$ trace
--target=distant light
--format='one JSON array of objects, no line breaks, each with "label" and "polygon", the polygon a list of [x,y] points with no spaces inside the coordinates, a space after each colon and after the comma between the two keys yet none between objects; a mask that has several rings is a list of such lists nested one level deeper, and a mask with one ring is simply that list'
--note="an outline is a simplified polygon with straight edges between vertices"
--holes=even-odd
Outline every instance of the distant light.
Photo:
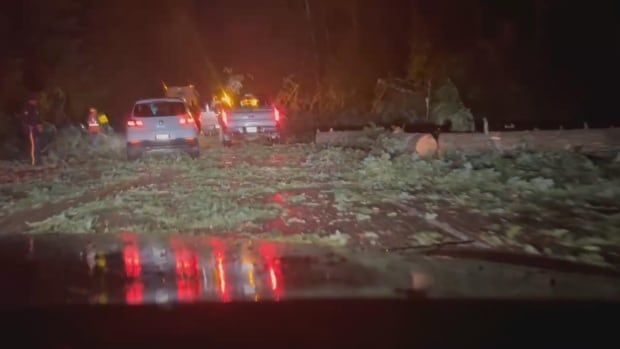
[{"label": "distant light", "polygon": [[224,126],[228,127],[228,116],[226,111],[224,110],[223,109],[221,116],[222,114],[222,119]]},{"label": "distant light", "polygon": [[242,99],[240,103],[242,107],[257,107],[259,102],[257,98],[252,97],[250,98],[246,98]]},{"label": "distant light", "polygon": [[233,102],[231,97],[225,93],[223,93],[223,97],[221,98],[222,102],[228,105],[228,106],[232,106]]}]

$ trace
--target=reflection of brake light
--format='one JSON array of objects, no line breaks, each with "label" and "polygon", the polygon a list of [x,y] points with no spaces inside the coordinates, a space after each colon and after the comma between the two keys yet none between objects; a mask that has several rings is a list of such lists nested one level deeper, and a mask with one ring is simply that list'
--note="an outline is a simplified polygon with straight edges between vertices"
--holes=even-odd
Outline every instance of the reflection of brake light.
[{"label": "reflection of brake light", "polygon": [[284,205],[285,201],[285,200],[282,194],[281,193],[277,193],[272,196],[271,201],[279,205]]},{"label": "reflection of brake light", "polygon": [[126,288],[125,293],[126,304],[134,305],[141,304],[143,301],[144,288],[144,284],[140,281],[135,281]]},{"label": "reflection of brake light", "polygon": [[219,278],[218,278],[220,290],[221,294],[224,299],[227,297],[226,286],[226,276],[223,265],[223,261],[222,257],[218,257],[217,260],[217,266]]},{"label": "reflection of brake light", "polygon": [[273,267],[271,267],[269,268],[271,287],[273,291],[276,291],[277,289],[277,277],[275,273],[275,271]]},{"label": "reflection of brake light", "polygon": [[231,299],[231,287],[227,282],[225,254],[225,247],[222,241],[216,238],[210,238],[209,243],[213,249],[213,271],[215,275],[215,285],[217,285],[217,292],[222,302],[229,302]]},{"label": "reflection of brake light", "polygon": [[199,265],[199,260],[196,252],[184,246],[180,241],[175,238],[171,238],[170,243],[174,253],[175,261],[175,265],[177,293],[178,300],[182,302],[190,302],[198,299],[203,290],[202,278],[200,276],[202,272]]},{"label": "reflection of brake light", "polygon": [[202,279],[193,279],[177,278],[177,296],[179,301],[189,301],[187,302],[195,301],[199,297],[202,292],[202,286],[200,280]]},{"label": "reflection of brake light", "polygon": [[141,273],[141,264],[139,250],[137,246],[133,244],[129,244],[124,247],[123,254],[125,271],[126,277],[131,278],[139,278]]},{"label": "reflection of brake light", "polygon": [[130,127],[140,127],[144,126],[144,124],[142,120],[128,120],[127,122],[127,126]]},{"label": "reflection of brake light", "polygon": [[140,279],[141,273],[141,268],[140,251],[137,242],[137,237],[134,235],[125,233],[120,236],[124,242],[123,255],[124,268],[126,277],[134,280],[125,288],[125,299],[128,304],[141,304],[143,300],[144,285]]},{"label": "reflection of brake light", "polygon": [[185,277],[190,278],[195,277],[199,274],[198,259],[196,255],[185,248],[179,248],[174,251],[175,255],[176,263],[176,272],[178,277]]},{"label": "reflection of brake light", "polygon": [[274,296],[276,301],[280,300],[283,291],[282,278],[282,272],[279,258],[276,258],[276,250],[275,246],[271,243],[263,243],[259,248],[259,252],[264,260],[266,264],[268,273],[269,284]]}]

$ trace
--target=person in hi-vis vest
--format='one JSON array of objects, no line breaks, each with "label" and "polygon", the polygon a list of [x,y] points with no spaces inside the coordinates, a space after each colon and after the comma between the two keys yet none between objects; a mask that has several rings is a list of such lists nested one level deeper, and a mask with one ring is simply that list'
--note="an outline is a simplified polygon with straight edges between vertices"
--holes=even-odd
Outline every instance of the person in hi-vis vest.
[{"label": "person in hi-vis vest", "polygon": [[87,130],[90,137],[90,143],[93,148],[98,146],[101,129],[98,118],[98,113],[97,108],[91,107],[88,114],[87,121]]}]

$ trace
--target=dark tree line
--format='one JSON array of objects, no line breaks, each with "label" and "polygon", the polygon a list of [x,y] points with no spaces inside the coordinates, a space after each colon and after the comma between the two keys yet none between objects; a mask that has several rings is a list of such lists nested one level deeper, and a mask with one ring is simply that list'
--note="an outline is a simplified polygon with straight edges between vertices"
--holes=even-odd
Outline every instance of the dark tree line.
[{"label": "dark tree line", "polygon": [[82,117],[87,107],[93,105],[107,110],[118,121],[134,99],[161,94],[161,81],[173,84],[196,83],[206,95],[221,83],[223,67],[254,74],[253,88],[272,93],[278,89],[284,76],[294,74],[309,94],[319,86],[329,87],[351,96],[347,103],[369,104],[377,78],[389,76],[407,77],[422,84],[428,80],[449,77],[454,81],[467,105],[477,116],[505,120],[521,119],[560,118],[610,120],[615,114],[614,105],[619,58],[618,4],[611,0],[585,4],[558,0],[474,0],[470,1],[450,0],[276,0],[272,1],[212,0],[5,0],[0,11],[0,114],[5,120],[18,109],[28,93],[35,91],[45,94],[49,105],[46,117],[55,122],[74,121]]}]

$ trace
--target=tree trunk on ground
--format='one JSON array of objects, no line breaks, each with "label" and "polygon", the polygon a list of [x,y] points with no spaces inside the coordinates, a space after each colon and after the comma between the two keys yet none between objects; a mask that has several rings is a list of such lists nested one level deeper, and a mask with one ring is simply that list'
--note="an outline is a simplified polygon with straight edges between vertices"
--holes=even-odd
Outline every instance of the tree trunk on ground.
[{"label": "tree trunk on ground", "polygon": [[[468,154],[491,152],[509,153],[525,149],[536,150],[569,151],[579,152],[590,155],[599,155],[614,154],[620,152],[620,129],[584,129],[582,130],[526,131],[502,132],[491,132],[487,135],[483,133],[445,133],[440,135],[438,143],[430,134],[416,133],[399,133],[385,134],[392,138],[399,139],[405,142],[407,151],[422,156],[431,156],[437,153],[444,155],[453,152],[462,152]],[[315,140],[316,144],[369,149],[374,143],[377,135],[370,134],[366,131],[338,131],[336,132],[317,132]]]},{"label": "tree trunk on ground", "polygon": [[428,157],[436,155],[438,150],[438,143],[436,139],[430,134],[416,133],[402,133],[398,134],[394,134],[394,136],[399,137],[407,141],[407,148],[411,152],[423,157]]},{"label": "tree trunk on ground", "polygon": [[[315,140],[316,144],[367,149],[373,145],[373,139],[367,131],[339,131],[335,132],[317,132]],[[436,140],[431,134],[417,133],[393,133],[388,136],[404,141],[406,145],[406,152],[417,154],[424,157],[432,156],[436,154],[438,149],[438,145]]]},{"label": "tree trunk on ground", "polygon": [[492,132],[487,135],[481,133],[441,134],[439,138],[439,153],[443,155],[457,151],[472,154],[492,151],[503,152],[511,152],[524,149],[543,150],[563,150],[574,151],[594,155],[601,155],[620,151],[620,129],[584,129],[582,130],[525,131],[503,132]]}]

